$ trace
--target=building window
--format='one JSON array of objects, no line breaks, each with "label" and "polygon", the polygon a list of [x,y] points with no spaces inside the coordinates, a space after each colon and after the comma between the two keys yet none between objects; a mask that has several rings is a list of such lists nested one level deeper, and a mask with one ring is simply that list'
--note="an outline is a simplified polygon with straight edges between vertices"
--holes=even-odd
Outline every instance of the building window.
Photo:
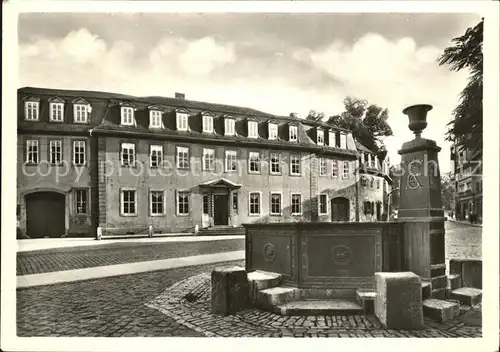
[{"label": "building window", "polygon": [[236,214],[238,213],[238,194],[235,192],[233,192],[232,197],[232,205],[233,213]]},{"label": "building window", "polygon": [[368,185],[368,180],[364,177],[362,177],[361,180],[362,187],[367,187]]},{"label": "building window", "polygon": [[74,122],[77,123],[87,123],[88,117],[88,111],[89,107],[88,105],[80,104],[75,104],[74,107]]},{"label": "building window", "polygon": [[86,189],[76,189],[74,190],[75,202],[75,210],[77,215],[83,215],[87,214],[88,210],[88,193]]},{"label": "building window", "polygon": [[150,191],[150,211],[151,215],[163,215],[164,213],[164,191]]},{"label": "building window", "polygon": [[349,163],[348,161],[344,161],[343,166],[343,178],[345,179],[349,177]]},{"label": "building window", "polygon": [[187,192],[178,192],[177,201],[177,214],[180,215],[188,215],[189,213],[189,193]]},{"label": "building window", "polygon": [[177,131],[187,131],[188,129],[188,115],[185,113],[180,113],[178,112],[176,116],[176,125]]},{"label": "building window", "polygon": [[327,203],[328,205],[328,198],[327,194],[320,194],[319,197],[319,214],[327,214],[328,212]]},{"label": "building window", "polygon": [[208,171],[213,171],[215,168],[215,150],[213,149],[203,149],[203,170]]},{"label": "building window", "polygon": [[340,133],[340,148],[345,149],[347,149],[347,135],[344,133]]},{"label": "building window", "polygon": [[76,165],[84,165],[86,162],[86,145],[85,141],[73,141],[73,163]]},{"label": "building window", "polygon": [[248,138],[258,138],[258,123],[255,121],[248,121]]},{"label": "building window", "polygon": [[376,188],[379,189],[380,189],[380,180],[377,179],[376,182]]},{"label": "building window", "polygon": [[56,141],[50,141],[49,143],[50,155],[49,153],[50,160],[49,160],[51,164],[53,164],[57,165],[62,163],[62,141],[58,140]]},{"label": "building window", "polygon": [[251,192],[249,195],[249,214],[252,215],[260,215],[260,201],[261,203],[260,197],[260,193],[256,192]]},{"label": "building window", "polygon": [[225,154],[225,166],[226,172],[232,172],[237,170],[237,152],[235,151],[226,151]]},{"label": "building window", "polygon": [[227,136],[234,136],[235,134],[235,119],[231,118],[225,118],[224,123],[224,134]]},{"label": "building window", "polygon": [[300,156],[296,155],[291,155],[290,158],[290,171],[291,175],[300,175],[301,172],[300,167]]},{"label": "building window", "polygon": [[249,155],[249,172],[252,173],[260,173],[261,171],[261,166],[260,153],[258,152],[250,152]]},{"label": "building window", "polygon": [[332,177],[338,177],[338,162],[337,160],[333,160],[332,163]]},{"label": "building window", "polygon": [[320,145],[324,145],[324,131],[322,130],[317,130],[317,144]]},{"label": "building window", "polygon": [[273,174],[280,174],[281,172],[280,158],[280,154],[276,153],[271,153],[270,156],[270,173]]},{"label": "building window", "polygon": [[30,164],[38,164],[39,160],[39,145],[38,140],[27,140],[26,143],[27,152],[26,155],[26,162]]},{"label": "building window", "polygon": [[374,188],[374,179],[372,178],[370,178],[370,188]]},{"label": "building window", "polygon": [[50,103],[50,121],[62,122],[63,120],[63,103]]},{"label": "building window", "polygon": [[189,155],[189,148],[187,147],[177,147],[177,168],[180,169],[188,169],[190,168]]},{"label": "building window", "polygon": [[136,215],[137,213],[137,207],[136,205],[137,201],[136,196],[136,191],[134,190],[122,190],[121,193],[122,194],[121,201],[121,210],[122,216],[127,216]]},{"label": "building window", "polygon": [[121,165],[124,166],[134,166],[135,164],[135,144],[129,143],[122,143],[121,146]]},{"label": "building window", "polygon": [[213,133],[214,130],[213,117],[209,115],[203,115],[203,132],[206,133]]},{"label": "building window", "polygon": [[329,146],[334,147],[336,147],[336,133],[332,131],[330,131],[329,134]]},{"label": "building window", "polygon": [[292,215],[300,215],[302,214],[301,203],[301,194],[298,194],[296,193],[291,195],[291,211]]},{"label": "building window", "polygon": [[203,214],[209,214],[209,196],[208,194],[204,194],[203,197]]},{"label": "building window", "polygon": [[37,121],[39,116],[38,111],[39,103],[37,102],[25,102],[25,119],[28,120],[33,121]]},{"label": "building window", "polygon": [[274,123],[269,123],[269,140],[276,140],[278,137],[278,125]]},{"label": "building window", "polygon": [[150,148],[150,165],[152,168],[156,168],[161,166],[162,164],[163,146],[157,145],[151,145]]},{"label": "building window", "polygon": [[298,127],[296,126],[289,126],[289,141],[292,142],[297,142],[298,140]]},{"label": "building window", "polygon": [[129,125],[134,125],[134,119],[133,112],[133,108],[129,107],[122,107],[121,110],[121,124],[131,126]]},{"label": "building window", "polygon": [[327,166],[326,159],[322,158],[320,158],[319,161],[319,175],[322,176],[326,176],[327,172]]},{"label": "building window", "polygon": [[270,206],[271,206],[270,214],[273,215],[281,215],[282,213],[282,194],[280,193],[271,192],[271,202]]},{"label": "building window", "polygon": [[149,127],[152,128],[161,128],[162,126],[162,112],[158,110],[151,110],[150,113],[150,118]]}]

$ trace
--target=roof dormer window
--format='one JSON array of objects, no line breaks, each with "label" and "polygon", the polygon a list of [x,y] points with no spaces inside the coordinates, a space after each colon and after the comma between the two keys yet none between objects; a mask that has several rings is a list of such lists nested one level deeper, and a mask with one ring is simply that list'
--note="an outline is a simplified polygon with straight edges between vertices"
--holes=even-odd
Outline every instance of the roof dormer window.
[{"label": "roof dormer window", "polygon": [[134,110],[132,107],[128,106],[122,106],[121,109],[121,124],[126,126],[130,126],[134,125]]},{"label": "roof dormer window", "polygon": [[274,122],[270,122],[268,126],[269,132],[269,140],[277,140],[278,136],[278,124]]},{"label": "roof dormer window", "polygon": [[318,129],[317,132],[317,145],[322,145],[326,144],[324,142],[324,131],[320,129]]},{"label": "roof dormer window", "polygon": [[290,125],[289,128],[289,141],[292,142],[297,142],[298,140],[298,127],[295,125]]},{"label": "roof dormer window", "polygon": [[49,99],[49,106],[50,112],[49,117],[50,121],[55,122],[62,122],[63,120],[64,102],[65,101],[61,99],[56,97],[57,98],[53,98]]},{"label": "roof dormer window", "polygon": [[76,123],[87,123],[89,119],[89,116],[91,112],[91,105],[85,100],[81,98],[72,101],[73,105],[73,121]]},{"label": "roof dormer window", "polygon": [[224,135],[227,136],[234,136],[235,134],[235,119],[231,117],[225,117],[224,120]]},{"label": "roof dormer window", "polygon": [[328,142],[330,147],[336,147],[336,135],[335,131],[329,131],[329,137]]},{"label": "roof dormer window", "polygon": [[213,116],[205,114],[203,114],[202,119],[202,124],[203,132],[206,133],[213,133],[214,131],[214,123]]},{"label": "roof dormer window", "polygon": [[258,122],[256,121],[248,121],[248,138],[258,138]]},{"label": "roof dormer window", "polygon": [[347,149],[347,135],[344,133],[340,133],[340,148],[345,149]]},{"label": "roof dormer window", "polygon": [[29,98],[29,99],[25,101],[25,107],[24,105],[25,111],[25,120],[32,121],[38,121],[39,119],[39,99],[31,98]]},{"label": "roof dormer window", "polygon": [[152,128],[161,128],[162,126],[162,111],[158,110],[150,110],[150,118],[149,127]]},{"label": "roof dormer window", "polygon": [[176,116],[176,125],[177,131],[188,131],[188,113],[184,111],[177,111]]}]

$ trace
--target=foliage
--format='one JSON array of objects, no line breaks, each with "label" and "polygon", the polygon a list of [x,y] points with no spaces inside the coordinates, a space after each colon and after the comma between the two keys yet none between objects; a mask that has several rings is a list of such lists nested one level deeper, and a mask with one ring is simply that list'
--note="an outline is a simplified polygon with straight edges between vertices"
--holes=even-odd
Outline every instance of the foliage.
[{"label": "foliage", "polygon": [[482,129],[483,119],[482,115],[483,83],[483,52],[482,54],[484,18],[475,27],[466,29],[465,34],[452,40],[454,45],[446,48],[443,53],[438,59],[439,65],[450,65],[450,70],[455,71],[466,69],[470,71],[469,79],[467,84],[461,93],[459,102],[453,112],[453,119],[448,125],[447,140],[455,142],[463,148],[482,148]]},{"label": "foliage", "polygon": [[318,122],[322,122],[325,116],[324,113],[319,113],[314,110],[310,110],[308,116],[307,114],[306,120]]},{"label": "foliage", "polygon": [[378,155],[381,160],[385,159],[387,152],[383,143],[383,137],[394,135],[387,121],[388,117],[388,110],[374,104],[369,104],[366,100],[362,100],[347,96],[344,100],[344,107],[345,111],[338,115],[331,116],[327,121],[328,124],[345,128],[351,130],[355,139],[372,151]]}]

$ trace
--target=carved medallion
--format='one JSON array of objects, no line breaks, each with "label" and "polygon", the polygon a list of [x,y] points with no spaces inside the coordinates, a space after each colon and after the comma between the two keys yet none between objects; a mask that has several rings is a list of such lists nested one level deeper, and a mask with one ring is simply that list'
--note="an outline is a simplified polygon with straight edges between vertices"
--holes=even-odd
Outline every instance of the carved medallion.
[{"label": "carved medallion", "polygon": [[332,248],[331,251],[332,260],[335,264],[340,265],[346,265],[350,263],[352,259],[352,251],[350,247],[346,245],[337,245]]},{"label": "carved medallion", "polygon": [[275,248],[274,244],[270,243],[266,243],[264,246],[263,250],[264,258],[267,261],[274,261],[276,255]]},{"label": "carved medallion", "polygon": [[419,176],[421,175],[421,165],[422,161],[417,159],[412,159],[410,163],[409,164],[409,172],[407,180],[407,189],[415,189],[423,187],[418,177]]}]

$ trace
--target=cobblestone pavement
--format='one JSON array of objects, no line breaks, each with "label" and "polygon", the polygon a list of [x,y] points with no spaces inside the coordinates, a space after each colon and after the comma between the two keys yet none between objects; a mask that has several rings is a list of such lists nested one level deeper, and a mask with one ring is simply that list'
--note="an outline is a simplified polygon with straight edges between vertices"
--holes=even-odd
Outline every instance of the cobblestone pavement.
[{"label": "cobblestone pavement", "polygon": [[447,221],[445,225],[446,232],[445,237],[445,243],[446,247],[445,249],[446,259],[456,258],[469,259],[481,259],[482,257],[481,249],[482,243],[482,227],[475,227],[459,223]]},{"label": "cobblestone pavement", "polygon": [[[145,304],[163,292],[168,287],[185,278],[202,273],[210,272],[216,264],[199,266],[116,277],[30,288],[17,290],[17,332],[18,336],[128,336],[202,336],[202,334],[182,325],[157,310],[149,308]],[[243,265],[242,261],[235,261],[221,264],[223,265]]]},{"label": "cobblestone pavement", "polygon": [[445,324],[441,324],[425,318],[425,330],[396,330],[384,329],[375,316],[315,316],[301,317],[295,316],[285,317],[275,314],[255,309],[244,311],[232,316],[224,317],[217,316],[210,313],[210,273],[202,273],[185,279],[168,288],[163,293],[147,304],[150,308],[154,308],[181,324],[208,337],[432,337],[481,337],[481,307],[462,307],[460,316],[452,321]]},{"label": "cobblestone pavement", "polygon": [[150,243],[135,242],[125,243],[115,243],[91,247],[64,248],[29,252],[22,252],[17,254],[17,275],[25,275],[102,266],[156,260],[222,252],[235,251],[244,249],[244,239],[233,239],[231,240],[203,241],[204,242]]}]

